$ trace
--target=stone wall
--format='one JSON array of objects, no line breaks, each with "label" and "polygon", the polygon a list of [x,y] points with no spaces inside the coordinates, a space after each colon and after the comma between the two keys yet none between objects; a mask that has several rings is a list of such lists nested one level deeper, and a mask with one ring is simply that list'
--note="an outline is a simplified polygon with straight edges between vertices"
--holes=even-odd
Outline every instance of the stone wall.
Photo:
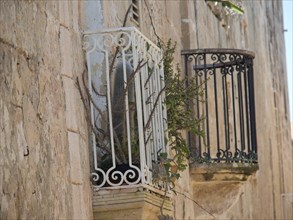
[{"label": "stone wall", "polygon": [[[174,214],[176,218],[211,218],[207,211],[221,218],[262,218],[267,219],[282,218],[281,194],[293,192],[292,173],[292,148],[290,144],[290,135],[288,101],[286,82],[285,57],[282,12],[282,1],[255,1],[249,0],[244,3],[245,15],[230,17],[226,20],[226,27],[217,19],[204,1],[146,1],[141,1],[141,19],[140,30],[153,41],[157,40],[151,24],[153,22],[157,34],[165,41],[170,38],[178,43],[176,58],[177,62],[181,63],[180,50],[185,49],[208,48],[233,48],[250,50],[255,52],[256,56],[254,63],[257,135],[259,156],[259,170],[244,182],[234,187],[234,183],[230,184],[231,189],[237,189],[230,196],[224,192],[218,200],[213,193],[214,187],[207,191],[207,186],[203,185],[201,189],[206,189],[207,193],[203,192],[194,185],[195,183],[186,171],[178,182],[177,190],[186,195],[178,194],[174,198]],[[126,12],[128,4],[124,2],[120,4],[115,1],[106,1],[104,5],[105,9],[110,7],[116,16],[109,13],[104,13],[105,19],[105,27],[117,27],[121,26],[124,14],[120,10]],[[191,200],[185,197],[188,196],[204,206],[207,195],[209,200],[214,202],[215,207],[222,207],[217,210],[213,208],[205,211]],[[148,10],[153,20],[151,22]]]},{"label": "stone wall", "polygon": [[[84,109],[75,80],[85,71],[85,61],[82,49],[82,31],[121,26],[130,1],[13,1],[0,1],[0,171],[0,219],[23,218],[92,218],[92,198],[90,178],[90,162],[89,133]],[[213,195],[214,191],[203,183],[201,191],[189,171],[184,172],[177,184],[178,195],[173,197],[174,215],[177,219],[211,218],[207,211],[220,218],[274,219],[282,217],[281,194],[293,192],[292,171],[292,148],[290,142],[289,116],[285,66],[285,57],[281,1],[265,0],[258,1],[250,0],[246,1],[244,6],[245,14],[241,17],[230,18],[228,22],[230,28],[223,27],[208,7],[204,0],[198,1],[167,1],[141,0],[141,21],[140,30],[155,43],[156,37],[151,23],[153,22],[156,33],[165,41],[170,38],[177,43],[176,61],[181,64],[180,50],[210,47],[220,48],[224,47],[253,50],[256,54],[254,65],[255,75],[256,110],[259,157],[259,170],[245,181],[230,187],[234,189],[226,198]],[[205,206],[207,198],[214,203],[214,207]],[[129,19],[127,25],[134,25]],[[151,22],[148,10],[152,18]]]},{"label": "stone wall", "polygon": [[[282,3],[279,1],[247,1],[244,6],[245,13],[242,17],[231,18],[229,22],[230,28],[222,28],[217,19],[203,1],[196,1],[195,16],[195,22],[190,24],[186,29],[190,32],[189,46],[187,43],[185,48],[190,48],[223,47],[245,49],[254,51],[256,55],[254,63],[255,85],[256,115],[256,119],[259,161],[259,171],[241,186],[238,196],[230,206],[218,213],[221,218],[250,218],[255,219],[260,218],[269,219],[282,218],[281,194],[288,193],[293,191],[292,174],[292,148],[290,144],[290,134],[287,89],[286,85],[285,54],[283,29],[282,10]],[[196,200],[201,201],[200,197],[205,195],[199,192],[194,194]],[[211,194],[210,199],[219,203],[225,203],[225,199],[213,200],[213,195]],[[192,3],[189,2],[187,8],[192,8]],[[197,26],[196,32],[192,27]]]},{"label": "stone wall", "polygon": [[89,166],[88,129],[86,120],[84,116],[84,108],[76,84],[76,77],[81,75],[84,70],[84,57],[81,44],[81,19],[80,2],[76,1],[0,1],[0,8],[0,156],[0,219],[34,219],[48,218],[55,219],[92,218],[91,190],[89,179]]},{"label": "stone wall", "polygon": [[[254,63],[257,137],[259,157],[259,171],[247,181],[241,185],[236,198],[232,197],[234,201],[226,209],[216,213],[222,218],[250,218],[255,219],[260,218],[269,219],[282,218],[281,194],[288,193],[293,191],[292,174],[292,148],[290,144],[290,134],[287,89],[286,85],[285,54],[283,29],[282,10],[282,3],[279,1],[247,1],[244,5],[245,14],[241,17],[229,19],[230,29],[222,27],[217,19],[203,1],[196,1],[195,14],[195,21],[189,20],[187,27],[183,30],[190,33],[189,42],[185,41],[186,49],[190,48],[223,47],[245,49],[254,51],[256,55]],[[216,200],[211,192],[209,199],[218,204],[223,203],[229,203],[229,196],[224,194],[222,198]],[[194,200],[201,201],[206,195],[197,190],[194,194]],[[186,12],[192,8],[192,4],[190,1],[186,7]],[[193,27],[197,27],[195,31]]]}]

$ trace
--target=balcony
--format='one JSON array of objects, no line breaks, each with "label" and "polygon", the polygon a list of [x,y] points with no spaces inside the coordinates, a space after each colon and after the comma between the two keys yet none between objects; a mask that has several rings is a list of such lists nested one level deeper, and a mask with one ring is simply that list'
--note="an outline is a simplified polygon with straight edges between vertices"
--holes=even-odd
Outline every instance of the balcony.
[{"label": "balcony", "polygon": [[[128,214],[127,209],[135,209],[138,217],[158,214],[161,203],[166,212],[172,213],[172,206],[169,193],[163,181],[158,176],[167,175],[164,166],[160,166],[160,153],[170,153],[167,138],[167,116],[165,103],[164,82],[164,71],[162,61],[162,51],[135,28],[134,27],[110,29],[95,32],[88,32],[84,34],[84,46],[88,68],[87,81],[87,87],[90,106],[90,119],[92,130],[92,180],[94,192],[93,205],[98,218],[116,214],[121,217],[121,213]],[[206,134],[202,136],[194,136],[188,133],[188,142],[194,164],[190,168],[191,184],[197,184],[196,188],[199,193],[204,189],[206,182],[215,183],[208,186],[217,189],[226,189],[226,183],[232,184],[230,190],[238,190],[237,182],[246,181],[249,176],[257,170],[257,147],[255,123],[253,69],[254,53],[242,50],[212,49],[195,50],[183,51],[185,75],[188,79],[186,86],[191,82],[201,89],[203,93],[198,93],[189,103],[199,127]],[[225,191],[218,190],[220,199]],[[156,210],[150,212],[146,210]]]},{"label": "balcony", "polygon": [[182,55],[184,59],[184,71],[189,83],[194,83],[202,90],[201,94],[191,100],[189,106],[194,113],[194,117],[200,121],[198,128],[206,133],[203,137],[188,135],[188,141],[193,160],[190,167],[190,184],[192,185],[194,196],[200,204],[207,208],[212,214],[218,215],[224,210],[231,206],[238,198],[242,183],[247,180],[258,170],[257,157],[257,144],[255,118],[253,67],[254,53],[245,50],[225,49],[200,49],[196,50],[182,51]]},{"label": "balcony", "polygon": [[134,27],[110,29],[97,32],[85,33],[84,38],[88,70],[88,82],[89,92],[92,98],[90,109],[91,113],[91,123],[93,128],[93,172],[92,172],[94,188],[121,188],[144,185],[162,189],[164,186],[154,182],[155,175],[154,170],[158,163],[158,154],[169,151],[165,137],[167,114],[164,105],[164,76],[161,50]]},{"label": "balcony", "polygon": [[185,73],[190,82],[191,80],[202,89],[203,93],[190,101],[190,108],[192,108],[196,119],[200,120],[199,129],[204,131],[205,137],[196,137],[189,134],[188,139],[191,152],[196,163],[257,163],[257,146],[255,116],[254,91],[253,66],[254,53],[245,50],[225,49],[199,49],[193,50],[183,51]]},{"label": "balcony", "polygon": [[83,77],[89,101],[90,121],[92,132],[92,159],[93,206],[95,219],[111,219],[115,216],[120,219],[129,216],[130,209],[133,216],[139,219],[143,218],[148,219],[158,215],[162,209],[171,215],[172,211],[172,205],[169,192],[162,180],[158,177],[161,171],[166,174],[165,168],[159,164],[160,153],[169,154],[169,147],[166,139],[167,123],[167,116],[165,104],[164,81],[164,75],[161,50],[134,27],[127,27],[123,28],[110,29],[94,32],[88,32],[84,34],[84,48],[86,52],[87,68],[87,82]]}]

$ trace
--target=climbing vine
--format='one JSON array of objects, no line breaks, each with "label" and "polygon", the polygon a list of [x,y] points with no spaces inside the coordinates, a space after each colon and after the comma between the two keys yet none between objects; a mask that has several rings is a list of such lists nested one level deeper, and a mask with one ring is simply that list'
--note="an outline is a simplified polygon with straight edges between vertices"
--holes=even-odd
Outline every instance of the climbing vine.
[{"label": "climbing vine", "polygon": [[176,42],[173,43],[171,39],[170,39],[165,43],[160,42],[159,46],[163,49],[163,61],[164,69],[166,102],[168,129],[168,138],[171,149],[170,157],[167,156],[167,152],[160,155],[168,175],[167,181],[171,190],[175,185],[175,181],[180,177],[180,173],[186,169],[188,164],[188,159],[190,156],[189,148],[183,131],[190,132],[195,135],[202,136],[204,135],[203,131],[199,129],[199,124],[202,120],[194,118],[194,113],[190,105],[195,98],[203,96],[203,85],[198,86],[194,84],[195,80],[189,79],[185,76],[182,75],[178,64],[174,66],[174,55],[176,48]]}]

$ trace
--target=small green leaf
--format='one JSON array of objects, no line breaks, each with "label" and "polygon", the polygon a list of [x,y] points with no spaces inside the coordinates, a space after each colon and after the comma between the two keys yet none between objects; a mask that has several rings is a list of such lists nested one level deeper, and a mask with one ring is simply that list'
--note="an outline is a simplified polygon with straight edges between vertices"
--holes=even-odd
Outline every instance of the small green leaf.
[{"label": "small green leaf", "polygon": [[167,159],[168,155],[165,151],[164,153],[160,153],[160,157],[164,159]]},{"label": "small green leaf", "polygon": [[230,1],[228,0],[226,1],[220,1],[222,2],[222,6],[225,7],[227,7],[235,12],[239,14],[244,14],[244,10],[243,10],[239,7]]},{"label": "small green leaf", "polygon": [[147,41],[146,43],[146,50],[149,51],[150,47],[150,45]]}]

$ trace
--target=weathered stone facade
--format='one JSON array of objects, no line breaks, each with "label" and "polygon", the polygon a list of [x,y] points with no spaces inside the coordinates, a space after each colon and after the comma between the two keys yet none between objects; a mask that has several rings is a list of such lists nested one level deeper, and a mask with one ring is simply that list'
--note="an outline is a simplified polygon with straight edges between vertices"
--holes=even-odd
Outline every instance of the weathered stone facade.
[{"label": "weathered stone facade", "polygon": [[60,1],[0,1],[1,44],[1,72],[0,77],[1,99],[0,104],[1,150],[1,176],[0,180],[1,190],[1,203],[0,219],[41,218],[92,218],[92,212],[89,173],[88,131],[83,107],[76,84],[76,77],[84,71],[84,61],[81,40],[79,8],[79,2]]},{"label": "weathered stone facade", "polygon": [[[93,217],[92,196],[90,177],[91,150],[89,140],[89,130],[83,105],[75,79],[86,71],[84,53],[82,49],[82,31],[99,29],[105,27],[121,27],[127,9],[131,1],[12,1],[0,1],[0,169],[0,219],[45,218],[63,218],[88,219]],[[293,193],[293,179],[292,148],[290,138],[289,112],[286,82],[284,37],[283,32],[282,1],[245,1],[243,16],[228,19],[230,28],[223,28],[204,1],[167,1],[141,0],[140,4],[141,10],[141,21],[140,30],[149,38],[156,41],[148,11],[150,12],[156,33],[164,40],[171,39],[178,42],[176,58],[181,65],[180,51],[184,49],[207,48],[233,48],[253,50],[256,55],[254,63],[257,137],[258,141],[259,169],[243,181],[225,183],[219,181],[201,182],[194,178],[194,167],[186,171],[177,183],[176,190],[181,193],[173,197],[173,214],[176,219],[214,218],[227,219],[282,219],[282,194]],[[134,25],[129,19],[127,25]],[[199,208],[198,203],[207,210]]]}]

